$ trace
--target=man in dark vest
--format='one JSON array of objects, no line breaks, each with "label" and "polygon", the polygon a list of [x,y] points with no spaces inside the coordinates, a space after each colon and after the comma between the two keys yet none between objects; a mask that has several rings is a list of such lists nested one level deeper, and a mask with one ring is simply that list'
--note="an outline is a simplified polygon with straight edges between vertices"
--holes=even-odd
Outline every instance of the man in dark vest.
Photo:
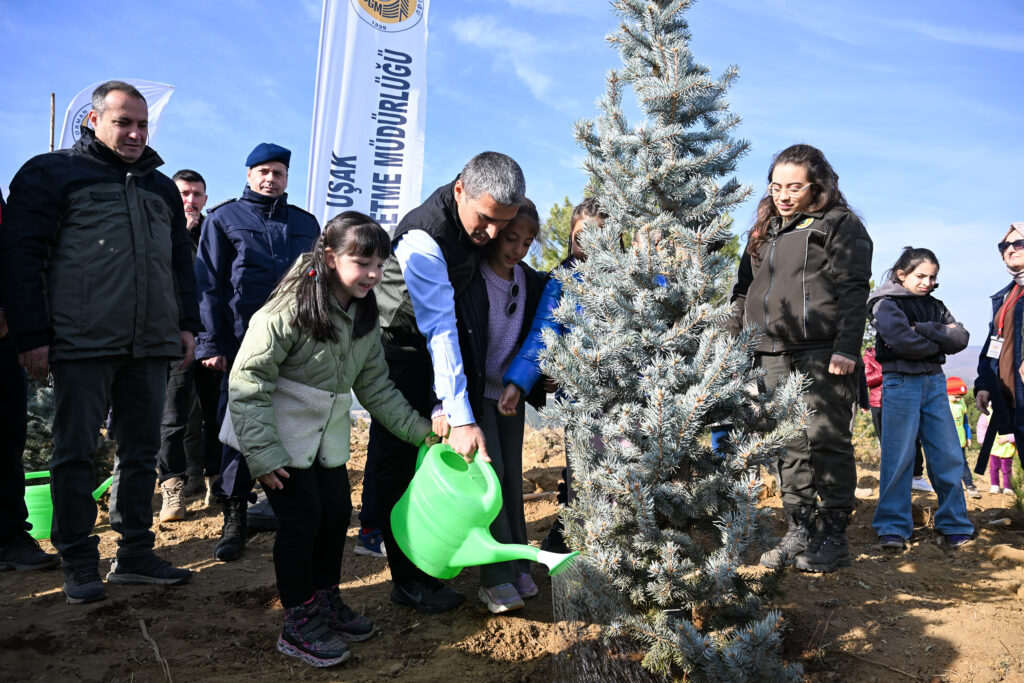
[{"label": "man in dark vest", "polygon": [[[476,423],[470,404],[459,341],[459,298],[466,292],[482,258],[484,246],[512,221],[525,195],[525,181],[518,163],[502,153],[484,152],[470,160],[456,180],[437,189],[424,203],[403,218],[393,236],[394,259],[390,259],[377,294],[384,347],[392,381],[416,410],[434,418],[435,427],[463,457],[487,457],[483,433]],[[417,569],[394,542],[389,514],[413,477],[417,452],[373,420],[370,431],[366,477],[372,479],[376,497],[372,520],[382,527],[393,584],[390,600],[425,613],[437,613],[455,609],[466,597]]]}]

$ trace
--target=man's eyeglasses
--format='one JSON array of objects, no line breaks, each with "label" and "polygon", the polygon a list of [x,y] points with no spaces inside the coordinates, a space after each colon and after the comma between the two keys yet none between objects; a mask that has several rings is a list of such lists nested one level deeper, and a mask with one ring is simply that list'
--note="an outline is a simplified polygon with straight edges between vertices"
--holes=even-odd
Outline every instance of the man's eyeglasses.
[{"label": "man's eyeglasses", "polygon": [[808,183],[802,186],[792,185],[784,187],[777,183],[773,183],[768,186],[768,190],[771,196],[775,197],[784,194],[791,196],[801,195],[800,194],[814,183]]},{"label": "man's eyeglasses", "polygon": [[1002,242],[998,243],[998,249],[1001,254],[1006,252],[1008,248],[1012,246],[1015,251],[1024,251],[1024,239],[1014,240],[1015,241]]},{"label": "man's eyeglasses", "polygon": [[519,294],[520,288],[518,283],[513,283],[513,284],[509,292],[508,302],[506,308],[506,312],[508,316],[512,316],[517,309],[517,298]]}]

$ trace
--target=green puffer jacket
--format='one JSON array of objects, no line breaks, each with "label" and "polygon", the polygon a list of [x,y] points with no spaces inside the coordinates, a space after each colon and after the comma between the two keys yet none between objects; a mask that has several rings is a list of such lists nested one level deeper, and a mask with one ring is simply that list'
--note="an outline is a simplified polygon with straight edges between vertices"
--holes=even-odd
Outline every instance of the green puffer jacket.
[{"label": "green puffer jacket", "polygon": [[235,436],[254,478],[283,467],[309,468],[317,457],[323,467],[340,467],[349,460],[351,390],[370,414],[401,439],[416,445],[430,433],[430,421],[416,413],[390,381],[378,327],[353,342],[352,335],[356,307],[367,304],[355,299],[347,311],[334,301],[332,316],[339,338],[337,342],[319,342],[292,324],[298,305],[292,294],[272,298],[252,318],[231,371],[229,381],[229,410]]}]

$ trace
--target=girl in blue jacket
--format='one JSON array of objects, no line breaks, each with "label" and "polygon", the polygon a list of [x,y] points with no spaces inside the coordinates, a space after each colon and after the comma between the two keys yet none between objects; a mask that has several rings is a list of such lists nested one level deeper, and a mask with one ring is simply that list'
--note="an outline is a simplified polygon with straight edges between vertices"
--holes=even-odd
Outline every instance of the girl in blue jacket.
[{"label": "girl in blue jacket", "polygon": [[957,432],[947,400],[946,381],[941,369],[947,354],[957,353],[967,346],[970,337],[963,325],[956,321],[943,303],[930,295],[937,285],[938,260],[929,249],[907,247],[888,273],[888,278],[869,298],[868,305],[877,334],[876,355],[883,372],[882,440],[879,502],[872,522],[882,547],[886,551],[901,551],[914,530],[911,509],[911,481],[916,439],[919,435],[927,456],[928,474],[938,498],[935,528],[952,548],[971,541],[974,528],[967,515],[965,499],[960,483],[963,470],[963,457]]}]

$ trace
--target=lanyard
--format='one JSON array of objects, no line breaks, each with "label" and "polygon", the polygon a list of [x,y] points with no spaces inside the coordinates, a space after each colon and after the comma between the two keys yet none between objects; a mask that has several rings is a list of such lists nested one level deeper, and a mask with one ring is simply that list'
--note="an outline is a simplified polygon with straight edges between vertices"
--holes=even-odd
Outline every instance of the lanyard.
[{"label": "lanyard", "polygon": [[1008,309],[1014,305],[1024,294],[1024,289],[1015,284],[1013,289],[1002,306],[999,317],[999,321],[997,331],[997,336],[1001,338],[1006,314]]}]

